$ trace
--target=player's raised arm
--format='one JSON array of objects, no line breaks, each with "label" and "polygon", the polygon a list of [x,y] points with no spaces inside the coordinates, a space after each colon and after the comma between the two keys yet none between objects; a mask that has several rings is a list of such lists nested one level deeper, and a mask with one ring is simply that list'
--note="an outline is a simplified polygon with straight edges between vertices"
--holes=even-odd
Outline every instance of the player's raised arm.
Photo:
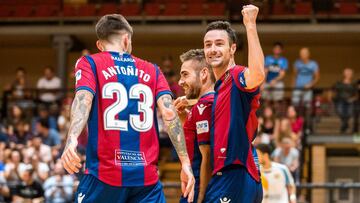
[{"label": "player's raised arm", "polygon": [[169,94],[165,94],[158,99],[157,102],[158,107],[162,115],[163,121],[167,128],[170,139],[173,144],[178,155],[182,165],[181,178],[181,184],[183,195],[184,197],[188,197],[188,201],[191,202],[193,201],[194,191],[194,185],[195,181],[192,170],[186,147],[185,139],[183,130],[179,116],[178,116],[171,97]]},{"label": "player's raised arm", "polygon": [[66,145],[63,153],[61,157],[63,165],[67,172],[71,174],[79,172],[79,170],[81,167],[81,162],[80,158],[77,154],[76,149],[78,142],[77,140],[84,128],[87,123],[92,104],[93,95],[90,91],[84,90],[80,90],[76,93],[71,109],[71,118],[69,130],[67,137]]},{"label": "player's raised arm", "polygon": [[246,89],[252,89],[261,85],[265,78],[264,61],[264,55],[260,43],[256,27],[256,20],[259,9],[253,5],[247,5],[242,8],[243,22],[246,29],[248,44],[248,68],[245,72],[244,75],[246,83]]}]

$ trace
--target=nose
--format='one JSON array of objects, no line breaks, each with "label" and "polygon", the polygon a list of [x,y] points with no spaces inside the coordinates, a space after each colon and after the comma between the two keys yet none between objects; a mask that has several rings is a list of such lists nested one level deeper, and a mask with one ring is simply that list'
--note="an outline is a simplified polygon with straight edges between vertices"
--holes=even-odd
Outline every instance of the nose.
[{"label": "nose", "polygon": [[179,85],[182,86],[183,86],[185,82],[180,78],[180,80],[178,82]]}]

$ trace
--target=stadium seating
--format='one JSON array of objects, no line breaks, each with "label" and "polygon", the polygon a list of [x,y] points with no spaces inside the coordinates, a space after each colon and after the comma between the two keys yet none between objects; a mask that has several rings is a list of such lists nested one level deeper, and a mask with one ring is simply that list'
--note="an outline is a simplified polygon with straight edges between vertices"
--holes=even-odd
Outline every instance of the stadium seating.
[{"label": "stadium seating", "polygon": [[24,5],[20,6],[16,6],[15,10],[15,14],[13,14],[17,17],[32,17],[34,13],[33,6],[29,5]]},{"label": "stadium seating", "polygon": [[342,2],[340,3],[339,4],[339,14],[346,15],[353,15],[358,13],[358,9],[357,4],[356,2]]},{"label": "stadium seating", "polygon": [[141,5],[136,3],[132,3],[130,4],[124,4],[120,5],[120,13],[125,16],[139,16],[141,13]]},{"label": "stadium seating", "polygon": [[312,13],[312,2],[297,2],[295,5],[295,12],[293,12],[297,15],[311,15]]},{"label": "stadium seating", "polygon": [[94,4],[85,4],[87,5],[83,5],[78,8],[78,15],[81,16],[85,16],[83,17],[90,16],[96,16],[96,8]]},{"label": "stadium seating", "polygon": [[59,7],[52,5],[40,5],[36,7],[35,12],[35,17],[53,17],[58,16],[59,11]]},{"label": "stadium seating", "polygon": [[113,4],[110,3],[106,4],[101,5],[101,7],[99,9],[97,14],[99,15],[97,16],[102,16],[106,14],[109,14],[118,13],[119,11],[117,4]]},{"label": "stadium seating", "polygon": [[160,8],[160,4],[158,3],[147,3],[145,6],[145,10],[146,16],[157,16],[159,15],[161,11]]},{"label": "stadium seating", "polygon": [[200,3],[192,3],[194,4],[189,4],[187,5],[186,14],[188,16],[200,16],[205,15],[205,13],[204,4]]},{"label": "stadium seating", "polygon": [[226,5],[225,3],[220,3],[220,2],[218,3],[208,3],[207,6],[207,15],[214,16],[223,16],[225,15],[225,11]]},{"label": "stadium seating", "polygon": [[165,5],[165,9],[163,15],[168,16],[179,16],[184,15],[184,8],[182,3],[168,3],[166,4]]},{"label": "stadium seating", "polygon": [[0,18],[8,17],[12,16],[13,12],[12,8],[10,6],[6,5],[2,6],[0,6]]}]

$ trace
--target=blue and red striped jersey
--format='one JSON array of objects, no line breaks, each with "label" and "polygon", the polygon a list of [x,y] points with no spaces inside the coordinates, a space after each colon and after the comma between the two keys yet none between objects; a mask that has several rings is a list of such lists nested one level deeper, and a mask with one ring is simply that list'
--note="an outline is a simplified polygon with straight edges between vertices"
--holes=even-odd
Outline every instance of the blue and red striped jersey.
[{"label": "blue and red striped jersey", "polygon": [[184,124],[184,131],[187,149],[190,161],[191,161],[192,168],[197,186],[200,182],[199,180],[200,176],[200,170],[202,159],[201,153],[199,149],[199,145],[210,145],[210,134],[211,112],[214,97],[214,93],[212,92],[204,95],[200,98],[196,105],[193,106],[187,117],[187,119]]},{"label": "blue and red striped jersey", "polygon": [[253,152],[253,147],[252,142],[256,136],[258,123],[257,119],[256,112],[260,105],[259,100],[260,96],[258,87],[250,90],[245,88],[246,87],[246,83],[244,75],[245,67],[239,66],[234,66],[234,67],[226,71],[222,77],[215,83],[215,94],[212,112],[211,137],[211,142],[212,152],[211,156],[213,167],[213,175],[225,167],[233,164],[237,164],[245,166],[250,175],[257,181],[260,181],[259,172],[255,163]]},{"label": "blue and red striped jersey", "polygon": [[120,54],[116,52],[102,52],[89,56],[85,56],[79,59],[75,67],[76,90],[87,90],[93,93],[94,97],[89,119],[88,124],[88,142],[86,154],[86,173],[91,174],[107,184],[114,186],[142,186],[155,184],[158,180],[158,175],[157,166],[159,150],[156,109],[156,100],[162,95],[167,94],[171,94],[168,84],[160,69],[155,65],[133,56],[129,54]]}]

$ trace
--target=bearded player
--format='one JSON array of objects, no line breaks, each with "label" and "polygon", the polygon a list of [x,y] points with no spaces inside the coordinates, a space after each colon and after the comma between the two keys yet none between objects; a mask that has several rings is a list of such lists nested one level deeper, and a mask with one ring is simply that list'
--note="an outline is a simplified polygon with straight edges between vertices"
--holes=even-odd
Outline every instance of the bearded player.
[{"label": "bearded player", "polygon": [[[182,98],[178,98],[174,103],[180,117],[184,117],[183,125],[188,153],[191,162],[196,184],[195,183],[194,202],[201,203],[204,199],[206,188],[211,177],[210,152],[210,132],[211,112],[214,95],[213,87],[215,78],[214,77],[211,69],[206,63],[203,49],[193,49],[181,55],[180,58],[182,63],[180,75],[179,85],[183,87],[186,95],[186,99]],[[195,99],[199,101],[187,112],[188,101]],[[189,202],[183,196],[180,201],[183,203]]]},{"label": "bearded player", "polygon": [[236,34],[228,22],[219,21],[208,24],[204,38],[204,50],[207,63],[212,67],[216,79],[214,101],[212,109],[211,138],[211,159],[213,166],[213,176],[209,183],[205,197],[205,202],[260,203],[262,199],[262,188],[260,178],[260,173],[256,161],[256,152],[252,144],[257,132],[257,122],[256,111],[259,106],[259,87],[264,80],[265,76],[264,65],[264,55],[259,40],[256,28],[256,19],[259,9],[252,5],[243,6],[242,13],[248,41],[248,67],[241,66],[235,64],[234,56],[236,49]]},{"label": "bearded player", "polygon": [[86,167],[85,174],[79,184],[75,200],[79,203],[107,202],[111,203],[144,202],[165,202],[162,186],[159,181],[157,167],[159,148],[156,115],[156,105],[160,111],[167,127],[169,136],[179,156],[182,166],[182,171],[181,175],[183,195],[191,202],[193,198],[194,179],[186,148],[182,127],[180,121],[173,104],[170,89],[158,66],[131,55],[133,30],[124,17],[116,14],[102,16],[96,25],[96,32],[98,39],[96,45],[101,52],[80,58],[76,64],[75,70],[76,82],[76,93],[71,112],[71,121],[65,149],[62,155],[62,161],[65,168],[70,174],[77,173],[81,167],[80,159],[76,152],[77,139],[87,123],[89,130],[88,143],[86,151]]}]

